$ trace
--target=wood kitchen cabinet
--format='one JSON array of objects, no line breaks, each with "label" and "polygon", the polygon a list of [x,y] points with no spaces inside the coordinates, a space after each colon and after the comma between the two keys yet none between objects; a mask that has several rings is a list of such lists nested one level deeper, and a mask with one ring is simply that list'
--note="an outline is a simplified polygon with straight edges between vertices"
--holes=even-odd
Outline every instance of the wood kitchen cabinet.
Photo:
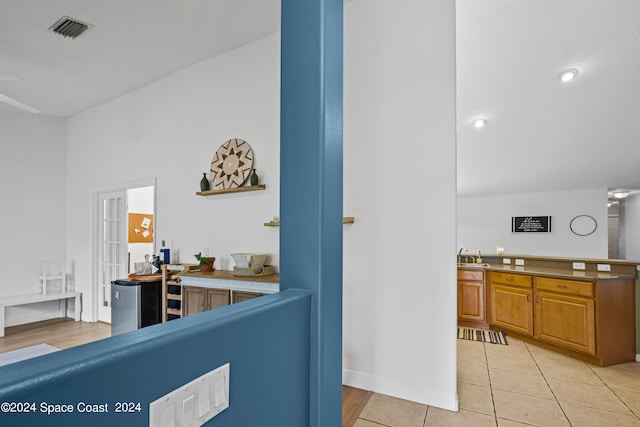
[{"label": "wood kitchen cabinet", "polygon": [[183,308],[183,316],[187,316],[225,306],[230,304],[230,291],[227,289],[220,289],[189,286],[183,286],[183,294],[182,298]]},{"label": "wood kitchen cabinet", "polygon": [[536,278],[535,309],[535,332],[534,336],[538,339],[572,349],[595,355],[596,349],[594,283],[544,278]]},{"label": "wood kitchen cabinet", "polygon": [[600,366],[608,366],[635,360],[635,279],[577,280],[489,271],[488,321],[493,329],[504,330],[522,339]]},{"label": "wood kitchen cabinet", "polygon": [[529,336],[533,336],[534,330],[533,324],[532,287],[532,277],[527,275],[521,275],[497,272],[490,272],[490,292],[488,304],[490,312],[488,323]]},{"label": "wood kitchen cabinet", "polygon": [[486,288],[485,281],[485,270],[472,270],[458,269],[457,275],[458,295],[458,324],[462,326],[477,327],[481,327],[486,326],[485,303],[485,292]]},{"label": "wood kitchen cabinet", "polygon": [[254,298],[265,295],[264,293],[254,292],[242,291],[238,291],[234,290],[232,293],[232,303],[234,304]]}]

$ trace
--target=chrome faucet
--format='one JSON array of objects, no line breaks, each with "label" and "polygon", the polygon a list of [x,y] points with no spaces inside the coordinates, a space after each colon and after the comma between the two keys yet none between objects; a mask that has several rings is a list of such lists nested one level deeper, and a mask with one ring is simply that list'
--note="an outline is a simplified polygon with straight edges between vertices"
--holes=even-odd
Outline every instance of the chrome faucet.
[{"label": "chrome faucet", "polygon": [[464,247],[462,247],[459,249],[458,256],[458,265],[462,264],[461,263],[461,256],[462,252],[466,252],[468,250]]}]

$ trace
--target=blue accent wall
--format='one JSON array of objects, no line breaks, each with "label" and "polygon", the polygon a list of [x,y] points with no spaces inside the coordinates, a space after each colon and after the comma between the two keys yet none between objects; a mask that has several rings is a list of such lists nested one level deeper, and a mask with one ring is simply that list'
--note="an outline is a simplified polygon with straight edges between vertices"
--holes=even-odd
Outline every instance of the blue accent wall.
[{"label": "blue accent wall", "polygon": [[[145,328],[129,333],[10,365],[0,368],[0,402],[35,402],[38,409],[37,413],[20,414],[0,413],[0,426],[149,426],[149,402],[230,361],[230,407],[209,421],[206,425],[232,427],[262,426],[269,427],[298,427],[307,425],[309,409],[309,326],[310,292],[302,290],[289,290],[170,322]],[[46,415],[39,410],[42,402],[53,404],[73,404],[74,413]],[[110,412],[98,414],[77,413],[77,405],[81,402],[95,404],[108,404]],[[142,410],[138,413],[113,413],[116,402],[140,402]]]},{"label": "blue accent wall", "polygon": [[281,288],[304,288],[312,291],[310,343],[311,349],[310,372],[310,427],[341,426],[342,356],[342,327],[343,133],[343,0],[283,0],[281,62],[281,166],[280,183],[281,193],[280,280]]}]

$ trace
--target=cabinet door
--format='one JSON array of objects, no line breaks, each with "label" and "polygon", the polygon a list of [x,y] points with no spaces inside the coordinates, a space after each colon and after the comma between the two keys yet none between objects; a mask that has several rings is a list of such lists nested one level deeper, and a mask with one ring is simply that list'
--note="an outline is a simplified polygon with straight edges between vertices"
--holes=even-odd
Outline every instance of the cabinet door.
[{"label": "cabinet door", "polygon": [[532,290],[513,286],[496,285],[492,283],[490,290],[491,309],[490,314],[490,323],[525,335],[533,336]]},{"label": "cabinet door", "polygon": [[183,316],[187,316],[199,313],[205,311],[205,290],[204,288],[188,286],[183,286],[182,304],[183,306]]},{"label": "cabinet door", "polygon": [[254,292],[238,291],[233,291],[232,298],[232,302],[233,304],[247,300],[257,297],[265,295],[266,294]]},{"label": "cabinet door", "polygon": [[213,309],[229,305],[230,303],[230,291],[225,289],[206,289],[206,296],[208,304],[206,309]]},{"label": "cabinet door", "polygon": [[536,295],[536,338],[571,349],[596,355],[595,336],[595,327],[594,300],[538,291]]},{"label": "cabinet door", "polygon": [[484,282],[472,281],[458,281],[458,318],[466,320],[485,321],[485,305]]}]

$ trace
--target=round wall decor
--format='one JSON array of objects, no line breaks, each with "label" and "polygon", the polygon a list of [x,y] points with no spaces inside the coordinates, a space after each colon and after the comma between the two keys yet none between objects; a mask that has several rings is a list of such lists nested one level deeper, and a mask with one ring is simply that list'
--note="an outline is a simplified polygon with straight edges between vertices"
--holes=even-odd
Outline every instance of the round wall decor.
[{"label": "round wall decor", "polygon": [[579,236],[587,236],[593,233],[597,228],[597,222],[594,218],[589,215],[578,215],[571,220],[570,224],[570,228],[573,233]]},{"label": "round wall decor", "polygon": [[229,140],[222,144],[215,154],[211,163],[211,170],[213,178],[213,185],[225,189],[240,187],[247,179],[250,175],[253,164],[253,152],[249,144],[245,141],[239,138],[235,138]]}]

